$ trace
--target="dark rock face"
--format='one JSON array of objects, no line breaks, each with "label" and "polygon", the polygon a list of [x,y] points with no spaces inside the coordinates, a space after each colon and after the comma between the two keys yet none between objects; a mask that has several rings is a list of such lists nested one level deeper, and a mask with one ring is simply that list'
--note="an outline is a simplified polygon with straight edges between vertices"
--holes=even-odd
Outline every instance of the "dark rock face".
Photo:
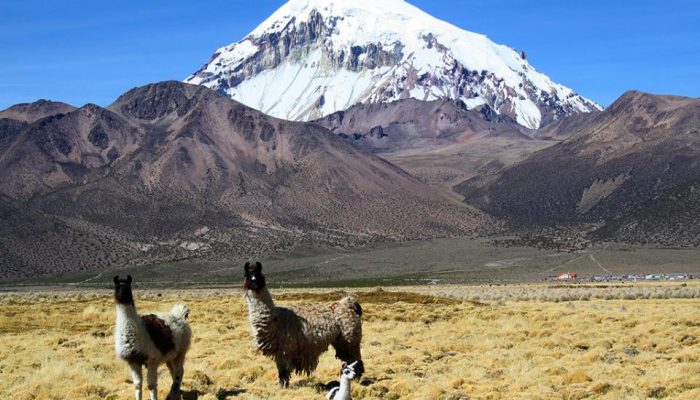
[{"label": "dark rock face", "polygon": [[[686,215],[678,205],[683,204],[689,207],[694,198],[695,183],[700,172],[700,100],[662,96],[632,92],[624,95],[606,111],[586,118],[574,117],[574,121],[564,121],[548,131],[548,135],[570,138],[502,171],[491,181],[478,177],[458,185],[456,190],[465,196],[467,202],[478,206],[493,215],[510,219],[516,224],[540,226],[594,224],[602,227],[595,232],[596,237],[623,241],[688,244],[698,243],[697,235],[680,232],[670,225],[678,223],[679,215]],[[697,216],[687,215],[688,221],[697,221]],[[576,132],[573,136],[557,128]]]},{"label": "dark rock face", "polygon": [[0,254],[3,260],[0,275],[3,279],[123,264],[145,264],[179,260],[229,260],[306,244],[354,246],[378,240],[414,239],[485,232],[497,227],[489,217],[471,207],[460,205],[391,164],[362,151],[315,124],[276,120],[206,88],[174,82],[166,82],[131,90],[106,109],[92,105],[30,123],[3,122],[14,145],[0,148]]},{"label": "dark rock face", "polygon": [[28,125],[26,122],[5,118],[0,118],[0,155],[5,148],[9,147],[20,131]]},{"label": "dark rock face", "polygon": [[268,142],[273,139],[275,133],[275,129],[272,125],[268,123],[264,123],[261,127],[259,136],[261,141]]},{"label": "dark rock face", "polygon": [[371,138],[381,139],[388,136],[387,133],[386,135],[382,126],[376,126],[372,128],[371,128],[368,134]]},{"label": "dark rock face", "polygon": [[102,127],[100,125],[96,125],[90,132],[88,136],[89,141],[95,146],[100,147],[98,148],[105,149],[108,145],[109,141],[109,137]]},{"label": "dark rock face", "polygon": [[60,123],[56,124],[59,121],[65,116],[63,115],[56,115],[58,116],[49,117],[30,129],[35,134],[30,136],[45,153],[50,154],[55,151],[65,155],[69,154],[72,148],[71,144],[66,137],[68,133],[62,128]]},{"label": "dark rock face", "polygon": [[185,94],[185,88],[172,81],[161,84],[150,85],[129,92],[123,96],[118,100],[122,106],[119,111],[125,115],[146,120],[153,120],[174,113],[180,117],[186,115],[190,109],[194,106],[194,100],[192,100]]}]

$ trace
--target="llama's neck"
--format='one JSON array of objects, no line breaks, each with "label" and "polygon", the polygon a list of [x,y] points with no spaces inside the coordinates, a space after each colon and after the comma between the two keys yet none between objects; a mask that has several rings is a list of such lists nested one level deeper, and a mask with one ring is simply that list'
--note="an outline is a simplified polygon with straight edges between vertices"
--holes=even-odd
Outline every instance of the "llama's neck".
[{"label": "llama's neck", "polygon": [[134,327],[138,328],[142,320],[136,310],[135,305],[131,304],[126,304],[116,303],[116,325],[118,330],[127,327]]},{"label": "llama's neck", "polygon": [[271,344],[270,336],[275,334],[275,324],[273,318],[274,303],[268,290],[265,288],[257,291],[252,290],[248,290],[246,294],[249,310],[249,318],[255,342],[259,349],[267,349]]},{"label": "llama's neck", "polygon": [[249,310],[249,315],[252,316],[255,314],[262,314],[267,315],[272,312],[275,306],[272,297],[267,288],[264,288],[260,290],[248,290],[246,294],[248,302]]},{"label": "llama's neck", "polygon": [[336,399],[349,400],[351,399],[351,383],[350,379],[341,374],[340,385],[339,389],[335,397]]},{"label": "llama's neck", "polygon": [[115,340],[115,348],[117,355],[121,358],[126,360],[145,357],[148,353],[149,346],[144,343],[150,343],[150,339],[144,322],[137,312],[134,304],[128,304],[116,303],[116,322],[114,338]]}]

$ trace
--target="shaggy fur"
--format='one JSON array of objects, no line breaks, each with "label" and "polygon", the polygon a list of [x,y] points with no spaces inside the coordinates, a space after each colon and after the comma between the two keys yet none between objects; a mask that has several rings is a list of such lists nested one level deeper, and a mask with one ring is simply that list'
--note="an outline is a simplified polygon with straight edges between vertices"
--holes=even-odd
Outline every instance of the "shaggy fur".
[{"label": "shaggy fur", "polygon": [[357,362],[356,368],[358,376],[362,375],[364,368],[361,358],[360,346],[362,335],[361,317],[362,309],[357,301],[349,295],[336,303],[303,307],[279,307],[275,305],[265,283],[261,264],[257,263],[252,267],[247,262],[244,268],[245,274],[244,286],[249,308],[249,315],[254,343],[263,354],[274,359],[278,370],[279,382],[282,387],[288,387],[291,372],[310,374],[317,367],[320,355],[331,345],[335,348],[336,357],[346,362]]},{"label": "shaggy fur", "polygon": [[347,363],[343,363],[341,368],[340,385],[339,387],[335,387],[329,391],[327,396],[327,400],[351,400],[351,382],[357,375],[355,368],[357,367],[357,363],[353,363],[349,365]]},{"label": "shaggy fur", "polygon": [[141,400],[142,392],[142,366],[146,366],[148,371],[147,382],[151,400],[157,400],[157,372],[158,366],[165,363],[169,369],[173,382],[167,400],[180,398],[180,386],[184,372],[184,361],[191,342],[191,330],[187,321],[189,310],[187,306],[182,304],[175,304],[169,313],[157,313],[140,316],[136,310],[131,289],[132,279],[129,275],[125,281],[114,276],[116,311],[115,346],[117,355],[129,364],[135,388],[135,400]]}]

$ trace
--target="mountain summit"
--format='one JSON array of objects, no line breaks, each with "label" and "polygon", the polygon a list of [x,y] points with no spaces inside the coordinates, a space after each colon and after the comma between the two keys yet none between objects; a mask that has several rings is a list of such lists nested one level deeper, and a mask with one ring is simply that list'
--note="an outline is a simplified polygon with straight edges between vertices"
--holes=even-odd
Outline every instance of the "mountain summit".
[{"label": "mountain summit", "polygon": [[599,105],[554,82],[531,66],[524,53],[493,42],[483,35],[466,31],[435,18],[402,0],[290,0],[241,41],[218,49],[206,65],[185,80],[189,83],[200,84],[222,92],[234,99],[273,116],[293,120],[313,120],[360,103],[382,103],[407,98],[423,100],[451,99],[460,100],[470,108],[486,104],[498,113],[511,117],[523,126],[534,129],[569,115],[602,109]]}]

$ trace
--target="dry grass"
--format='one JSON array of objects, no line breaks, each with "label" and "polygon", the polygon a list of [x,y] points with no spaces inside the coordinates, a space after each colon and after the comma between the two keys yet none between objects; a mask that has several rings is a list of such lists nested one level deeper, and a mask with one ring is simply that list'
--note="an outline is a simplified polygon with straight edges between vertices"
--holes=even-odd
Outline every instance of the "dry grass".
[{"label": "dry grass", "polygon": [[[404,292],[370,290],[358,293],[365,311],[363,351],[367,372],[361,383],[353,384],[353,395],[358,399],[645,399],[649,398],[700,399],[700,322],[697,299],[590,300],[569,302],[497,301],[489,304]],[[35,293],[0,295],[0,392],[13,399],[131,399],[132,391],[126,366],[114,357],[112,337],[114,310],[108,291],[100,292]],[[322,357],[318,370],[310,377],[293,376],[291,389],[278,395],[274,363],[253,351],[247,320],[247,308],[239,290],[162,292],[140,290],[139,310],[167,309],[174,300],[185,300],[192,308],[191,319],[195,339],[187,361],[184,383],[185,399],[324,399],[315,386],[337,379],[339,364],[330,351]],[[336,300],[338,293],[306,290],[276,292],[278,303]],[[161,399],[171,383],[166,369],[161,367]],[[448,291],[456,298],[457,287],[430,289]]]},{"label": "dry grass", "polygon": [[605,283],[556,283],[538,284],[465,286],[457,285],[448,285],[413,287],[412,291],[439,297],[484,302],[525,301],[554,302],[586,301],[591,300],[633,300],[656,299],[700,299],[700,280],[686,282],[670,281],[656,281]]}]

